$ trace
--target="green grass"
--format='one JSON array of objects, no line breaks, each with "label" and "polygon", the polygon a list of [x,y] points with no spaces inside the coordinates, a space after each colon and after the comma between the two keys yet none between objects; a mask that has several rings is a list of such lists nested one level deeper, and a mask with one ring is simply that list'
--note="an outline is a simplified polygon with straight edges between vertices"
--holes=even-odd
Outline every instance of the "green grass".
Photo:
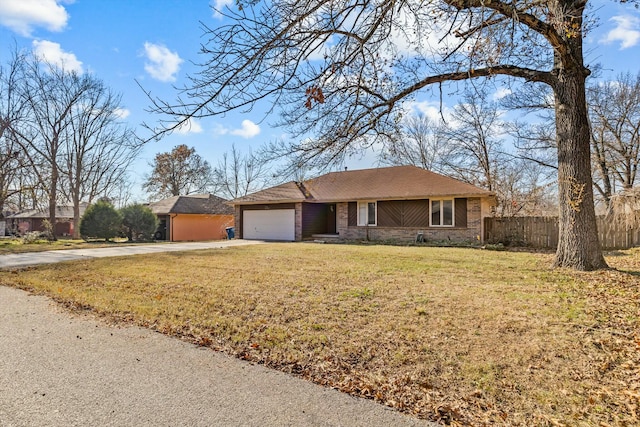
[{"label": "green grass", "polygon": [[269,244],[215,250],[90,260],[0,273],[0,283],[44,293],[71,307],[90,310],[111,320],[132,322],[360,396],[367,397],[414,415],[460,425],[638,425],[640,400],[640,291],[640,252],[632,250],[607,260],[621,269],[584,273],[549,269],[552,255],[452,248],[295,244]]}]

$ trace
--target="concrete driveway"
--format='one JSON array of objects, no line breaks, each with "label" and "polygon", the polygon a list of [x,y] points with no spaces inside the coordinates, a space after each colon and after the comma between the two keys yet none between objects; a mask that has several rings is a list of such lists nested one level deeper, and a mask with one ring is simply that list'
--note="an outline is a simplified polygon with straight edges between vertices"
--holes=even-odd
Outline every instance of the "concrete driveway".
[{"label": "concrete driveway", "polygon": [[5,268],[14,268],[42,264],[46,264],[83,259],[133,255],[142,254],[181,251],[204,249],[213,249],[244,245],[265,243],[261,241],[249,240],[226,240],[222,241],[195,242],[130,245],[117,246],[104,248],[59,250],[51,251],[28,253],[0,255],[0,269]]},{"label": "concrete driveway", "polygon": [[[432,423],[401,414],[368,400],[360,399],[279,372],[255,365],[139,327],[111,326],[88,315],[71,314],[45,297],[31,295],[21,290],[0,286],[0,427],[77,426],[380,426],[436,426]],[[14,267],[94,257],[112,256],[230,246],[257,243],[238,240],[229,242],[170,244],[99,249],[59,251],[15,256],[0,256],[2,267]]]}]

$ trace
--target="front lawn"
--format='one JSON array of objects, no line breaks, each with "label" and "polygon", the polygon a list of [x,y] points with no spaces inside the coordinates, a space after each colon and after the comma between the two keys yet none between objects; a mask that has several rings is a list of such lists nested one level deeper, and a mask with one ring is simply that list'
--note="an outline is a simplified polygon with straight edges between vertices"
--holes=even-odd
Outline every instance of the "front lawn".
[{"label": "front lawn", "polygon": [[0,283],[45,293],[73,308],[89,309],[109,319],[136,323],[357,395],[366,397],[421,417],[457,425],[636,425],[640,424],[640,250],[618,252],[607,259],[617,270],[582,273],[565,270],[550,270],[551,255],[450,248],[337,245],[294,243],[234,247],[226,249],[89,260],[0,273]]},{"label": "front lawn", "polygon": [[21,238],[4,238],[0,240],[0,255],[15,253],[20,253],[39,252],[56,250],[77,249],[97,248],[104,247],[113,247],[114,245],[133,244],[139,244],[134,242],[129,242],[125,239],[115,239],[106,243],[103,238],[101,241],[87,241],[78,239],[62,238],[55,241],[51,241],[44,239],[39,239],[27,242]]}]

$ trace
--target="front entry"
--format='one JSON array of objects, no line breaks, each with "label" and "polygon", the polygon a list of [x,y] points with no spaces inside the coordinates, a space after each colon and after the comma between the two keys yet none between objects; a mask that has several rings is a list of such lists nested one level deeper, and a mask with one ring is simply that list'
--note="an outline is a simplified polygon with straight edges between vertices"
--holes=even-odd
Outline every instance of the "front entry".
[{"label": "front entry", "polygon": [[326,220],[327,220],[326,224],[327,234],[337,234],[336,223],[336,204],[327,204],[326,207]]}]

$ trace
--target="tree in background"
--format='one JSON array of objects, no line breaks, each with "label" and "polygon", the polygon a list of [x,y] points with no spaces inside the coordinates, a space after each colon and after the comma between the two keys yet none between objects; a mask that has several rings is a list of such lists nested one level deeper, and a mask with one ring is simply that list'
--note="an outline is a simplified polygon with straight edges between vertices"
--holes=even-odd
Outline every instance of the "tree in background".
[{"label": "tree in background", "polygon": [[143,185],[143,189],[150,193],[153,199],[160,199],[173,196],[211,192],[214,182],[213,171],[208,162],[195,152],[195,148],[190,148],[183,144],[177,146],[167,153],[157,153],[150,166],[154,169]]},{"label": "tree in background", "polygon": [[438,173],[445,173],[447,161],[453,154],[455,148],[449,143],[445,133],[446,125],[439,120],[432,119],[422,114],[408,116],[399,135],[387,142],[379,156],[381,163],[392,165],[405,165],[409,164]]},{"label": "tree in background", "polygon": [[496,102],[489,101],[485,93],[478,92],[466,94],[462,100],[445,119],[435,121],[420,114],[409,116],[401,134],[386,145],[381,155],[381,163],[400,165],[409,164],[448,175],[496,193],[497,203],[495,211],[496,216],[535,215],[548,214],[551,207],[556,205],[548,199],[549,192],[549,180],[541,166],[503,151],[503,139],[506,124],[501,120],[501,113]]},{"label": "tree in background", "polygon": [[59,164],[61,176],[64,182],[62,193],[72,202],[74,210],[74,238],[79,238],[80,204],[83,201],[91,204],[97,197],[109,197],[117,190],[126,186],[127,170],[140,151],[141,146],[138,142],[132,129],[119,119],[118,114],[121,103],[121,97],[113,92],[100,81],[96,80],[82,96],[82,102],[73,108],[71,121],[65,132],[65,146]]},{"label": "tree in background", "polygon": [[152,240],[155,233],[158,227],[159,222],[157,216],[153,213],[149,207],[139,204],[133,204],[120,209],[120,213],[122,217],[122,224],[125,230],[126,235],[130,241],[147,241]]},{"label": "tree in background", "polygon": [[498,167],[507,164],[509,159],[503,152],[503,142],[500,136],[503,131],[503,127],[496,104],[487,100],[485,93],[466,93],[462,101],[454,107],[449,124],[444,133],[452,150],[445,160],[446,170],[455,177],[490,191],[496,191],[496,183],[498,179]]},{"label": "tree in background", "polygon": [[23,190],[22,181],[24,170],[22,166],[24,153],[11,134],[11,128],[17,121],[21,120],[25,110],[24,100],[20,96],[17,90],[20,78],[21,59],[16,53],[6,66],[0,65],[0,220],[4,218],[7,201],[14,195],[19,193]]},{"label": "tree in background", "polygon": [[505,163],[500,166],[495,182],[495,188],[497,203],[495,215],[504,217],[519,216],[552,216],[557,215],[558,209],[557,203],[556,184],[555,180],[549,177],[548,171],[542,166],[533,162],[516,157],[512,157]]},{"label": "tree in background", "polygon": [[[155,132],[158,137],[177,128],[190,119],[227,113],[235,109],[247,110],[268,97],[282,109],[281,124],[287,127],[294,141],[292,150],[299,153],[301,163],[329,164],[397,135],[401,105],[426,88],[451,82],[499,76],[546,85],[553,90],[556,127],[560,234],[554,265],[589,270],[607,267],[598,240],[592,185],[589,129],[584,82],[590,73],[583,60],[583,37],[590,23],[584,19],[588,0],[438,0],[398,2],[365,0],[359,3],[339,3],[320,0],[275,0],[271,2],[240,2],[239,12],[225,11],[229,24],[206,30],[206,42],[201,52],[209,57],[183,93],[190,98],[172,103],[154,99],[153,109],[174,120]],[[312,134],[314,139],[301,139]]]},{"label": "tree in background", "polygon": [[635,77],[628,73],[619,75],[615,80],[590,85],[587,92],[591,126],[591,142],[594,176],[594,186],[601,200],[608,206],[613,195],[620,191],[627,192],[635,185],[640,159],[640,72]]},{"label": "tree in background", "polygon": [[93,238],[104,239],[108,241],[113,238],[118,236],[122,229],[122,215],[114,208],[112,204],[105,200],[100,200],[89,206],[86,210],[82,217],[80,225],[80,233],[83,239],[87,240]]},{"label": "tree in background", "polygon": [[82,76],[74,72],[67,72],[52,64],[42,63],[37,57],[25,57],[22,63],[20,84],[17,88],[26,107],[26,113],[21,120],[13,123],[11,127],[12,136],[26,154],[26,159],[31,172],[37,177],[38,185],[44,189],[47,194],[50,224],[56,224],[56,207],[59,196],[59,186],[61,178],[60,167],[60,159],[63,154],[74,109],[80,108],[84,94],[96,83],[90,76]]},{"label": "tree in background", "polygon": [[[596,199],[602,206],[603,211],[609,207],[613,195],[621,192],[626,193],[617,200],[628,200],[628,190],[634,187],[640,162],[640,74],[633,76],[627,73],[618,75],[616,79],[610,81],[590,83],[587,87],[587,102],[590,120],[592,169],[594,174],[593,185]],[[547,168],[551,173],[557,173],[557,148],[554,122],[553,104],[549,102],[552,95],[549,90],[544,90],[528,85],[526,89],[504,99],[503,104],[506,108],[521,109],[537,113],[536,122],[517,122],[508,124],[508,131],[514,138],[520,156]]]},{"label": "tree in background", "polygon": [[244,154],[240,153],[233,144],[230,154],[226,152],[213,170],[213,175],[216,189],[223,198],[234,199],[259,190],[263,188],[266,184],[266,178],[268,174],[266,163],[251,152]]},{"label": "tree in background", "polygon": [[120,98],[107,88],[95,75],[70,72],[46,62],[32,54],[16,53],[7,67],[12,72],[7,93],[14,95],[20,101],[11,101],[11,105],[20,107],[19,112],[7,120],[6,137],[18,148],[21,155],[21,170],[24,175],[18,178],[21,198],[25,195],[25,183],[29,183],[33,197],[42,192],[46,193],[50,224],[55,224],[56,205],[61,202],[72,202],[74,209],[74,219],[76,234],[79,228],[81,202],[90,202],[98,196],[108,196],[117,189],[125,187],[126,169],[137,154],[139,149],[132,131],[117,119]]}]

